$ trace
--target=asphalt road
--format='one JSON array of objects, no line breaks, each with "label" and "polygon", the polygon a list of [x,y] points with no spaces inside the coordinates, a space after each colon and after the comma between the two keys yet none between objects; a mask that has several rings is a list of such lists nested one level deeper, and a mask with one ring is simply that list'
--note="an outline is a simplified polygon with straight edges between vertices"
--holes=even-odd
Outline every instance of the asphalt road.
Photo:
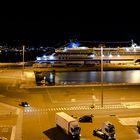
[{"label": "asphalt road", "polygon": [[[140,86],[137,85],[103,86],[103,107],[101,107],[101,87],[93,85],[87,86],[77,86],[75,85],[71,86],[53,87],[55,86],[47,87],[31,87],[25,88],[21,88],[22,81],[21,76],[22,72],[19,70],[5,70],[1,71],[0,80],[0,102],[17,107],[23,111],[23,116],[21,134],[21,138],[24,140],[71,140],[71,138],[56,128],[55,121],[55,112],[63,111],[78,118],[83,115],[88,114],[93,114],[94,118],[93,123],[80,123],[81,129],[81,140],[85,140],[100,139],[92,135],[93,128],[101,127],[104,121],[108,120],[115,124],[116,130],[117,140],[126,140],[130,139],[133,140],[140,139],[139,135],[136,128],[136,122],[140,115]],[[24,108],[19,105],[21,101],[26,101],[32,106]],[[124,126],[124,124],[121,118],[125,118],[126,122]],[[127,118],[133,118],[133,121],[130,125],[131,119]],[[96,108],[90,108],[94,104]]]}]

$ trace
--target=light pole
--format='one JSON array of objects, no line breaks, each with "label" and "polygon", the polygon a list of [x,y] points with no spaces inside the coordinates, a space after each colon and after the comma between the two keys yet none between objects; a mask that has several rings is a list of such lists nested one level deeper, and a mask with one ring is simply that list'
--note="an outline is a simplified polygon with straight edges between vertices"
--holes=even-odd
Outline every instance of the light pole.
[{"label": "light pole", "polygon": [[103,47],[101,45],[101,107],[103,107]]},{"label": "light pole", "polygon": [[25,45],[23,45],[23,71],[24,69],[24,57],[25,49]]},{"label": "light pole", "polygon": [[[92,93],[92,100],[91,108],[95,108],[95,102],[96,98],[94,94]],[[92,92],[94,91],[94,87],[92,90]]]},{"label": "light pole", "polygon": [[92,107],[95,108],[95,102],[96,98],[95,95],[92,95],[92,101],[93,99]]}]

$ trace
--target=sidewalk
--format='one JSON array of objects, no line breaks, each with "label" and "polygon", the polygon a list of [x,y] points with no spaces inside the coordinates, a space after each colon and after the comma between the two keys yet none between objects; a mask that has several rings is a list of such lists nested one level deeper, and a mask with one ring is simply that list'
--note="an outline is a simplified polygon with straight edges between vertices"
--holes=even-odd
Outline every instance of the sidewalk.
[{"label": "sidewalk", "polygon": [[5,104],[0,102],[0,136],[2,136],[8,139],[9,140],[22,140],[22,123],[23,111],[20,109],[16,107]]}]

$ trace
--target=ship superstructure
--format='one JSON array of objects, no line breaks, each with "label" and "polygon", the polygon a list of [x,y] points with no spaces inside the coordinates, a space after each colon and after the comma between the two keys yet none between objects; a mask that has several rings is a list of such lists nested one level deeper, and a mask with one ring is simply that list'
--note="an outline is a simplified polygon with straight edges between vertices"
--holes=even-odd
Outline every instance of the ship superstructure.
[{"label": "ship superstructure", "polygon": [[[53,66],[73,66],[77,65],[80,66],[93,65],[91,66],[96,65],[101,63],[101,58],[103,58],[103,63],[134,63],[140,61],[140,46],[139,46],[135,43],[132,42],[130,46],[126,47],[107,47],[103,44],[99,44],[97,48],[97,46],[86,46],[81,44],[77,42],[70,42],[72,43],[62,48],[56,49],[54,54],[48,55],[44,55],[41,57],[37,57],[37,60],[35,60],[39,63],[51,64]],[[104,53],[101,53],[101,48],[102,48],[103,52]]]}]

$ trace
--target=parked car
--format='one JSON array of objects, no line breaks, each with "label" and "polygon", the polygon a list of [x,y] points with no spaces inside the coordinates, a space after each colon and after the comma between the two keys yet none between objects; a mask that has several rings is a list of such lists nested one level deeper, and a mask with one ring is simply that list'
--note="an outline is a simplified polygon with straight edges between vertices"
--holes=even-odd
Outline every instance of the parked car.
[{"label": "parked car", "polygon": [[79,122],[92,122],[92,117],[94,116],[90,115],[85,115],[79,118]]},{"label": "parked car", "polygon": [[20,105],[24,107],[29,107],[30,105],[26,102],[21,102],[21,104]]}]

